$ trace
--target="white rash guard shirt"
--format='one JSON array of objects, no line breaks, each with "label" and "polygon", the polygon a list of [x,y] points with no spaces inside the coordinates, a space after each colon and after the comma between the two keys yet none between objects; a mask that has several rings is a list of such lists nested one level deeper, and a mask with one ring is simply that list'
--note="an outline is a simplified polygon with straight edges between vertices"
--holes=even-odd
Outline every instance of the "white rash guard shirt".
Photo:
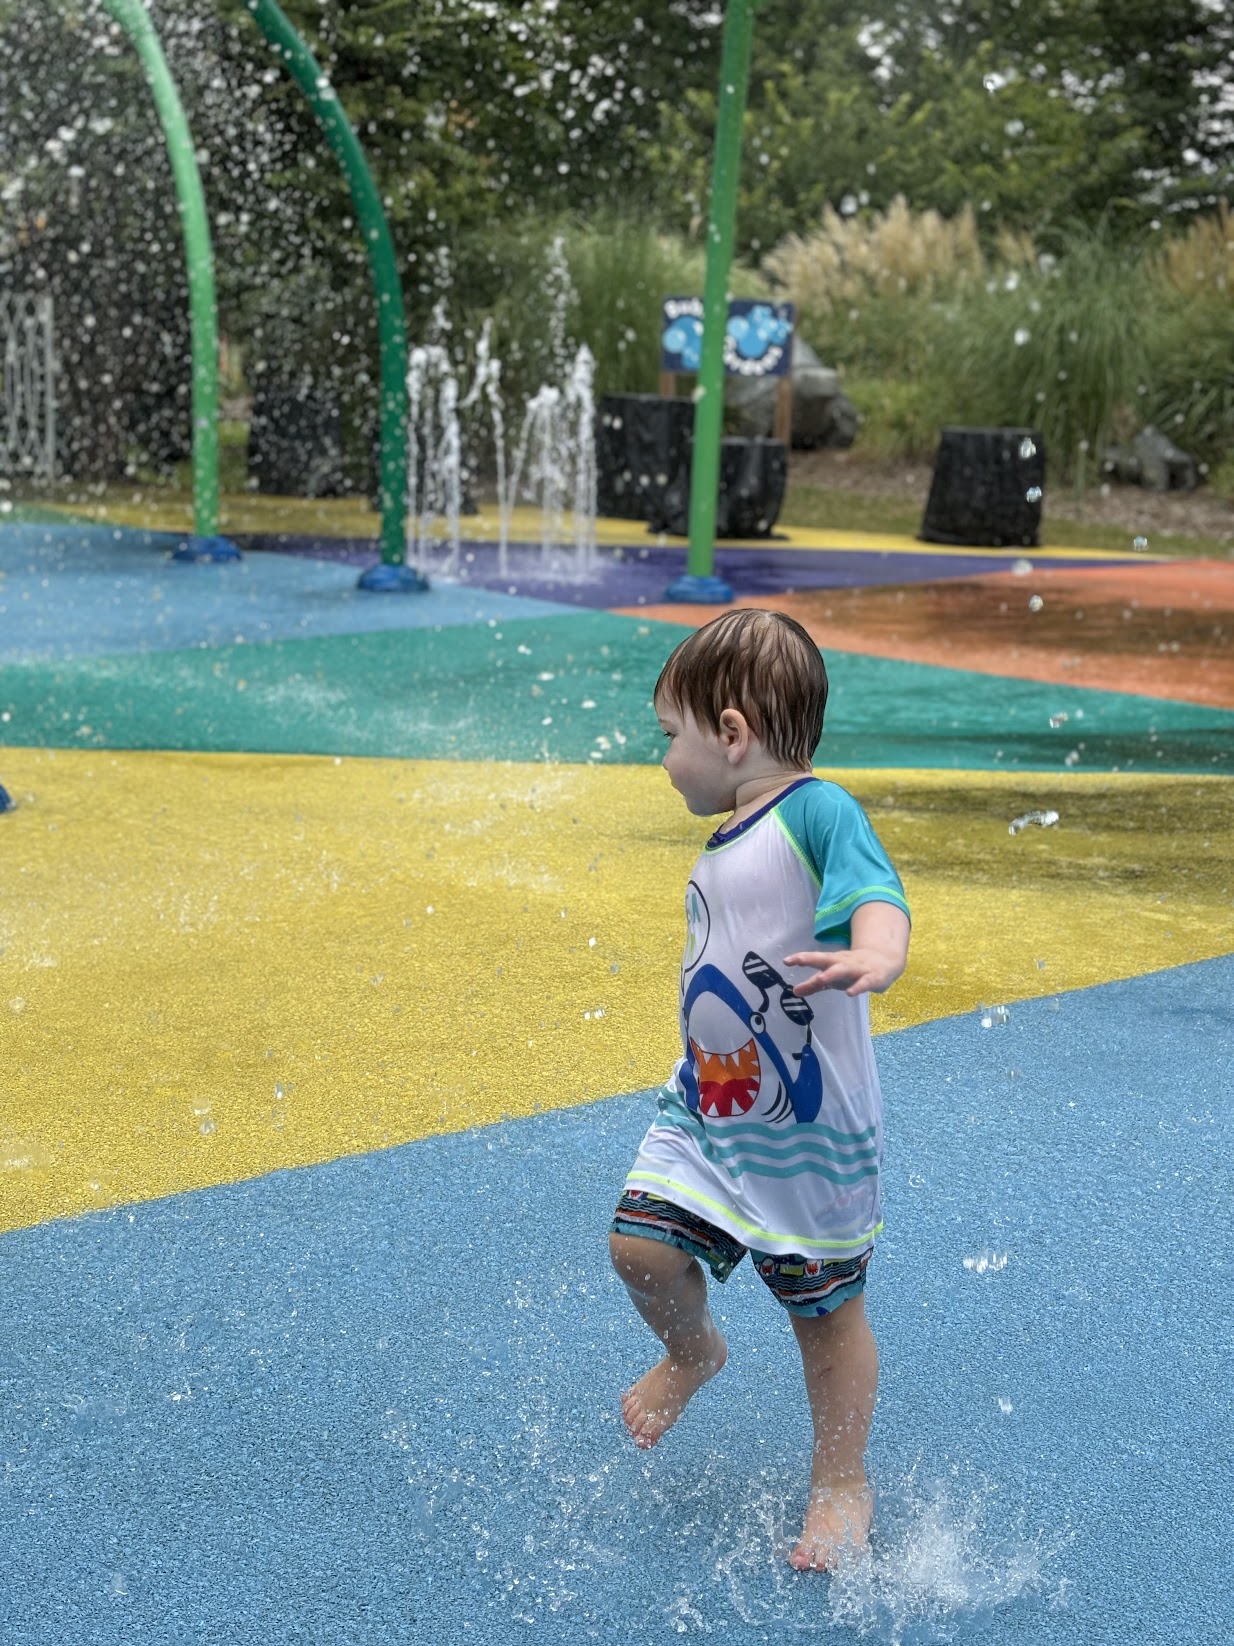
[{"label": "white rash guard shirt", "polygon": [[791,990],[809,971],[783,965],[786,954],[850,945],[852,912],[865,902],[887,902],[909,913],[901,883],[859,803],[835,783],[804,777],[758,812],[706,843],[686,890],[687,938],[679,983],[683,1055],[659,1096],[658,1110],[625,1184],[692,1211],[756,1251],[829,1259],[851,1258],[870,1246],[881,1226],[879,1173],[882,1151],[881,1095],[870,1033],[868,998],[828,989],[801,1000]]}]

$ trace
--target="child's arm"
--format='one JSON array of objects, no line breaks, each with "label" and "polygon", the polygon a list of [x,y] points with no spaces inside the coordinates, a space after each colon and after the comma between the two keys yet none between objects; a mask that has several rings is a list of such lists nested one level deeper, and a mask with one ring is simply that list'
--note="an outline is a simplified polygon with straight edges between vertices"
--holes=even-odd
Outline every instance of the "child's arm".
[{"label": "child's arm", "polygon": [[884,992],[900,977],[906,967],[910,927],[908,916],[894,904],[873,901],[860,905],[854,912],[851,923],[851,944],[848,950],[808,951],[791,954],[785,958],[785,965],[817,967],[816,971],[794,987],[794,994],[804,997],[827,988],[844,988],[851,997],[866,992]]}]

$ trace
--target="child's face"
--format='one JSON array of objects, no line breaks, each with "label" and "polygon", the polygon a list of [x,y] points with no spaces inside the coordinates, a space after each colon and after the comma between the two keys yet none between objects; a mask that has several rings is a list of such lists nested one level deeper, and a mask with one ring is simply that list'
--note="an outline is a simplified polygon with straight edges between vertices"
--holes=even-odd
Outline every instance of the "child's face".
[{"label": "child's face", "polygon": [[662,764],[674,787],[681,795],[691,813],[698,816],[708,816],[735,809],[737,779],[735,770],[725,754],[725,745],[720,736],[699,725],[689,712],[664,699],[656,702],[657,717],[669,743]]}]

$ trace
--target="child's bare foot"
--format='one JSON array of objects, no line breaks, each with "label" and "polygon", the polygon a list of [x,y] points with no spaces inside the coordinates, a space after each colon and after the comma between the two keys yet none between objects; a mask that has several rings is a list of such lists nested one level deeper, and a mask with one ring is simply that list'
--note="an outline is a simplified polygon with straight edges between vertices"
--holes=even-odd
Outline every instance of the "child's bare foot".
[{"label": "child's bare foot", "polygon": [[652,1447],[679,1418],[694,1394],[722,1368],[727,1358],[727,1343],[714,1325],[699,1360],[675,1361],[667,1355],[622,1395],[622,1416],[631,1435],[637,1446],[646,1449]]},{"label": "child's bare foot", "polygon": [[868,1485],[862,1478],[812,1490],[801,1538],[789,1556],[789,1562],[796,1569],[835,1570],[843,1557],[866,1552],[874,1499]]}]

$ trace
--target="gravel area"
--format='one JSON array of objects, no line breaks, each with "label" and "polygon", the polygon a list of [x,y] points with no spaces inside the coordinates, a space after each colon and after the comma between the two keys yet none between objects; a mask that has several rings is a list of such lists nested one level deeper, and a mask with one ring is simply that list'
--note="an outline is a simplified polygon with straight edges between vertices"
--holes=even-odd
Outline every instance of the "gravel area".
[{"label": "gravel area", "polygon": [[[1187,537],[1212,539],[1216,554],[1227,557],[1234,549],[1234,503],[1202,488],[1189,493],[1161,493],[1134,486],[1112,484],[1091,488],[1081,495],[1063,488],[1046,494],[1044,513],[1046,521],[1065,521],[1125,528],[1128,532],[1153,537]],[[932,475],[930,464],[898,464],[866,458],[854,451],[821,451],[793,453],[789,480],[801,484],[846,490],[863,495],[898,500],[924,508]]]}]

